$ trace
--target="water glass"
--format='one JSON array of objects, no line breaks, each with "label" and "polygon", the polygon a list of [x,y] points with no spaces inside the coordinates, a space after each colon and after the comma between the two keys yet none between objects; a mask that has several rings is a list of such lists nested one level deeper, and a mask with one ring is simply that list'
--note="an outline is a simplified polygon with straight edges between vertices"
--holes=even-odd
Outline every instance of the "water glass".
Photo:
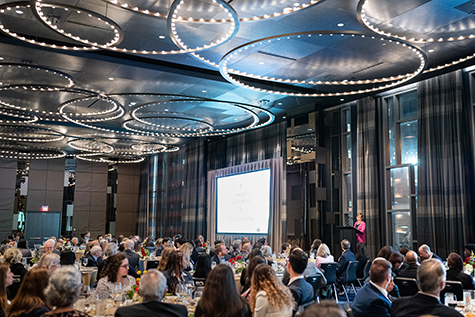
[{"label": "water glass", "polygon": [[97,300],[96,303],[96,316],[105,316],[106,302],[102,300]]},{"label": "water glass", "polygon": [[214,269],[216,266],[216,262],[213,261],[211,264],[211,269]]},{"label": "water glass", "polygon": [[86,300],[84,296],[80,296],[75,305],[75,309],[81,311],[81,312],[85,312],[86,310]]},{"label": "water glass", "polygon": [[446,293],[444,297],[445,301],[445,305],[449,306],[453,306],[453,307],[457,305],[457,298],[455,294],[451,293]]}]

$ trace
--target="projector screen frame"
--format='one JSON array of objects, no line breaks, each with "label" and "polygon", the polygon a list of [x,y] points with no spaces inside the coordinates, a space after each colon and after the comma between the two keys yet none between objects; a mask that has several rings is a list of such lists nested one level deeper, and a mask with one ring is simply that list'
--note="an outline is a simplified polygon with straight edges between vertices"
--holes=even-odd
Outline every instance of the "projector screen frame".
[{"label": "projector screen frame", "polygon": [[[271,184],[272,178],[272,171],[271,167],[264,167],[266,168],[261,168],[253,170],[240,172],[235,173],[216,177],[215,178],[216,194],[215,207],[216,211],[215,212],[216,221],[215,226],[215,234],[224,235],[234,235],[265,236],[269,235],[269,231],[271,230],[272,220],[271,214],[272,210],[272,188]],[[268,223],[267,232],[253,233],[228,232],[219,232],[218,229],[218,187],[218,179],[225,178],[257,172],[263,171],[265,170],[269,170],[269,206]]]}]

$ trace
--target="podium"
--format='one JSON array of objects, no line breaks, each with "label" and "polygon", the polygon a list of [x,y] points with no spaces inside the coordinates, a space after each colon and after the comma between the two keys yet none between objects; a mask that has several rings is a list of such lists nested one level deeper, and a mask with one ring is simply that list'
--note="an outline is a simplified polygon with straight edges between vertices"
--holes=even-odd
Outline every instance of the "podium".
[{"label": "podium", "polygon": [[359,230],[353,227],[349,226],[339,226],[335,227],[340,231],[340,238],[341,236],[340,243],[342,239],[347,239],[350,243],[351,244],[350,249],[352,252],[356,254],[356,243],[357,239],[356,237],[356,233],[361,233]]}]

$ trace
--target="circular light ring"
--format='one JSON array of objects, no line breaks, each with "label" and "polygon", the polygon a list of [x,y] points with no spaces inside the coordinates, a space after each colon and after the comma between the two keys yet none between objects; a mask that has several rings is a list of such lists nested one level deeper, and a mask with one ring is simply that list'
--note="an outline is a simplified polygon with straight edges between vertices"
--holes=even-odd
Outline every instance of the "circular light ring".
[{"label": "circular light ring", "polygon": [[[196,131],[184,133],[174,134],[165,133],[157,132],[146,132],[142,130],[138,130],[130,127],[129,123],[132,120],[128,120],[123,123],[124,128],[137,133],[146,133],[147,135],[158,136],[185,137],[190,137],[202,135],[208,133],[205,131]],[[250,129],[254,127],[258,124],[259,120],[258,115],[247,107],[251,105],[246,105],[235,103],[224,102],[216,100],[208,99],[210,100],[198,100],[201,102],[210,102],[230,104],[231,106],[239,108],[247,113],[252,116],[253,122],[249,125],[241,129]],[[136,116],[136,112],[141,109],[149,106],[171,103],[189,102],[198,101],[193,99],[184,99],[179,100],[169,100],[161,102],[155,102],[143,104],[136,107],[131,113],[134,120],[139,121],[141,120]],[[227,133],[228,129],[215,129],[211,132],[219,133],[223,132]],[[176,128],[176,130],[181,130],[180,128]]]},{"label": "circular light ring", "polygon": [[[28,125],[23,125],[19,124],[13,125],[0,123],[0,140],[11,141],[43,143],[48,142],[53,142],[62,140],[65,136],[61,133],[48,128],[37,127]],[[1,131],[5,129],[16,129],[18,130],[23,128],[26,131],[11,131],[13,132],[5,131]],[[27,136],[36,134],[40,136]]]},{"label": "circular light ring", "polygon": [[170,36],[172,40],[180,49],[184,50],[188,53],[199,51],[206,49],[212,48],[223,44],[228,42],[236,35],[239,30],[239,19],[237,14],[231,6],[222,0],[212,0],[215,2],[224,10],[225,10],[228,16],[231,17],[230,23],[231,23],[230,31],[225,35],[216,41],[210,44],[195,48],[189,48],[180,38],[177,32],[176,25],[177,22],[183,22],[178,12],[181,4],[183,4],[184,0],[175,0],[169,8],[169,12],[171,12],[174,14],[169,14],[167,18],[167,25]]},{"label": "circular light ring", "polygon": [[[33,13],[40,22],[52,30],[61,35],[89,46],[105,48],[106,47],[115,46],[121,42],[123,38],[123,32],[119,25],[112,20],[103,15],[96,12],[75,6],[51,2],[44,3],[42,0],[31,0],[30,5]],[[106,27],[110,28],[113,33],[114,31],[114,37],[111,41],[104,44],[100,44],[96,42],[92,42],[67,32],[63,29],[59,29],[49,21],[42,11],[42,7],[59,8],[67,11],[71,10],[75,11],[79,14],[86,14],[90,18],[94,18],[104,23]]]},{"label": "circular light ring", "polygon": [[430,38],[418,38],[420,39],[412,38],[408,38],[404,35],[394,34],[379,29],[372,24],[371,23],[366,15],[365,11],[365,7],[368,2],[367,0],[360,0],[357,6],[357,17],[360,23],[370,30],[376,33],[384,36],[391,37],[403,40],[414,43],[423,43],[442,42],[461,41],[459,40],[474,39],[475,37],[474,33],[468,36],[464,36],[443,38],[436,38],[438,39]]},{"label": "circular light ring", "polygon": [[[279,94],[288,94],[286,93],[260,89],[242,84],[231,76],[233,75],[257,79],[265,81],[294,84],[325,85],[359,85],[392,82],[384,86],[384,89],[398,85],[415,77],[423,71],[427,63],[427,57],[421,49],[408,43],[381,36],[381,40],[385,40],[390,42],[394,41],[396,45],[401,45],[416,54],[420,61],[420,65],[416,71],[412,73],[393,76],[385,78],[375,79],[348,80],[338,81],[311,81],[292,79],[270,78],[266,76],[261,76],[247,73],[227,68],[227,64],[233,56],[255,46],[271,43],[275,41],[279,41],[283,38],[288,39],[304,37],[310,37],[315,34],[319,36],[326,35],[331,36],[335,35],[356,37],[376,39],[375,37],[360,32],[348,31],[312,31],[308,32],[304,32],[285,34],[265,38],[253,41],[237,47],[232,50],[223,56],[219,65],[220,72],[227,80],[235,84],[256,90],[265,92],[269,92]],[[308,94],[312,97],[323,97],[327,95],[336,96],[336,92],[329,94]],[[368,92],[372,92],[376,89],[366,89],[359,92],[349,92],[346,94],[352,94]],[[308,96],[305,94],[299,94],[291,93],[288,95],[303,96]]]},{"label": "circular light ring", "polygon": [[77,154],[79,155],[75,155],[76,158],[87,161],[94,162],[106,163],[115,164],[115,163],[128,164],[139,163],[145,160],[145,157],[130,154],[126,154],[114,156],[101,156],[97,155],[93,157],[89,156],[86,156],[82,154]]},{"label": "circular light ring", "polygon": [[[66,119],[71,119],[67,121],[73,120],[75,122],[100,122],[114,120],[121,117],[126,113],[122,106],[118,105],[120,104],[114,100],[109,98],[99,97],[96,96],[94,97],[77,98],[64,103],[59,106],[59,112],[62,117]],[[74,113],[66,112],[65,109],[66,107],[78,102],[90,100],[90,99],[94,99],[103,101],[108,102],[112,104],[111,108],[104,111],[87,113]],[[111,115],[103,118],[88,118],[90,117],[99,115]],[[86,118],[72,119],[73,116],[77,117],[87,116]]]},{"label": "circular light ring", "polygon": [[64,151],[59,149],[53,148],[46,148],[33,146],[21,145],[0,144],[0,158],[23,159],[53,159],[65,157],[68,154]]},{"label": "circular light ring", "polygon": [[96,153],[110,153],[114,151],[114,147],[109,144],[106,143],[101,141],[90,139],[76,139],[69,141],[67,144],[74,149],[87,152]]},{"label": "circular light ring", "polygon": [[[326,0],[311,0],[310,2],[291,7],[292,8],[286,8],[280,12],[275,12],[271,14],[266,14],[259,16],[255,16],[251,18],[240,18],[239,21],[241,22],[254,21],[258,21],[268,19],[285,15],[293,13],[297,11],[313,6]],[[168,15],[155,11],[151,11],[146,9],[142,9],[131,5],[124,1],[112,0],[101,0],[103,1],[122,8],[130,11],[139,13],[155,17],[164,19],[168,17]],[[205,19],[189,17],[182,17],[183,22],[190,22],[213,23],[228,23],[232,21],[231,19]]]},{"label": "circular light ring", "polygon": [[[164,129],[184,131],[188,131],[193,132],[202,131],[204,132],[213,130],[213,126],[205,121],[192,118],[183,117],[169,116],[162,115],[160,116],[152,116],[140,117],[137,121],[144,124],[152,126],[159,129],[161,128]],[[185,128],[180,128],[168,125],[161,125],[153,123],[143,120],[144,119],[163,119],[188,121],[197,124],[195,123],[201,124],[206,126],[206,128],[197,129]]]},{"label": "circular light ring", "polygon": [[0,114],[3,115],[20,119],[23,121],[16,120],[12,121],[6,120],[0,120],[0,123],[31,123],[35,122],[39,120],[39,117],[33,114],[30,115],[28,111],[9,108],[5,108],[5,109],[0,108]]},{"label": "circular light ring", "polygon": [[179,147],[175,145],[167,145],[156,143],[140,143],[138,144],[134,144],[130,146],[131,150],[140,153],[140,152],[146,154],[152,154],[164,152],[171,152],[179,150]]},{"label": "circular light ring", "polygon": [[[67,88],[71,87],[75,85],[75,82],[73,78],[69,75],[61,71],[51,68],[41,66],[33,65],[28,65],[17,63],[0,63],[0,68],[5,67],[3,66],[10,67],[14,67],[26,69],[30,69],[39,71],[43,71],[46,73],[50,73],[56,76],[57,76],[61,77],[68,81],[66,86]],[[7,85],[4,86],[8,86],[8,83]]]},{"label": "circular light ring", "polygon": [[[56,49],[71,50],[79,51],[83,50],[86,51],[93,50],[97,50],[99,47],[91,46],[82,46],[84,47],[61,45],[51,44],[44,42],[39,42],[32,38],[27,38],[16,33],[8,29],[2,22],[0,17],[0,31],[14,38],[28,43],[50,48]],[[30,1],[20,1],[16,2],[11,2],[0,5],[0,16],[6,11],[23,7],[30,8]]]}]

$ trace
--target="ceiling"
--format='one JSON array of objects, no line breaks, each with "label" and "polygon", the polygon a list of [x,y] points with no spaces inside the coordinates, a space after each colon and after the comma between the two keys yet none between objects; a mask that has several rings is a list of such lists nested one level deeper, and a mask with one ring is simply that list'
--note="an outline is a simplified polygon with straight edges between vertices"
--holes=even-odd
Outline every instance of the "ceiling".
[{"label": "ceiling", "polygon": [[14,2],[0,1],[0,156],[18,158],[49,158],[75,155],[81,159],[109,162],[137,162],[150,153],[173,151],[196,137],[219,137],[261,127],[300,113],[311,103],[316,108],[327,108],[455,69],[472,65],[474,55],[475,1],[435,0],[305,0],[301,1],[203,0],[64,0],[57,3],[37,0]]}]

